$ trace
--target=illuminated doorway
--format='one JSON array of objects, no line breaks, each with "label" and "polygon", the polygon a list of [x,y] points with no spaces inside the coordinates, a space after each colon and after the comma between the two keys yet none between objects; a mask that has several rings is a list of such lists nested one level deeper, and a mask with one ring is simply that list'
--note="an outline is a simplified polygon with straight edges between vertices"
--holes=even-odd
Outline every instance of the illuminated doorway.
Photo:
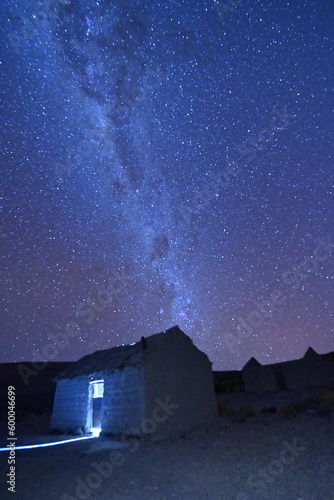
[{"label": "illuminated doorway", "polygon": [[94,436],[99,436],[101,429],[101,423],[103,402],[104,386],[104,380],[97,380],[90,382],[89,392],[90,398],[90,429]]}]

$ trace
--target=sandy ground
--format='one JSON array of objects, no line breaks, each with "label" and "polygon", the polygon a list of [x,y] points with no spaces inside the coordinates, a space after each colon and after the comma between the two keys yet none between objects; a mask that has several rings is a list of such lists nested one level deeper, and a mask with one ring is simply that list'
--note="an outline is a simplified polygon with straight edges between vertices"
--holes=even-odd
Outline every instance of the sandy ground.
[{"label": "sandy ground", "polygon": [[[221,417],[217,423],[190,432],[178,439],[152,443],[129,442],[127,447],[104,438],[93,439],[47,448],[16,451],[16,494],[8,492],[5,477],[8,471],[7,452],[0,452],[1,478],[0,499],[13,498],[19,500],[113,499],[130,500],[231,500],[276,499],[301,500],[334,500],[334,414],[323,416],[302,413],[295,417],[285,418],[277,414],[259,414],[238,423],[234,417]],[[49,440],[51,436],[46,436],[48,417],[28,417],[17,429],[18,445]]]}]

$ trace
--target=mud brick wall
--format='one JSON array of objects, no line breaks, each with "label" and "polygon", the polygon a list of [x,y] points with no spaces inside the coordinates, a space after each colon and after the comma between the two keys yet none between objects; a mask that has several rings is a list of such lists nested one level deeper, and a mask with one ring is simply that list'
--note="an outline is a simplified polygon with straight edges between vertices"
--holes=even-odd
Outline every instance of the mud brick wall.
[{"label": "mud brick wall", "polygon": [[89,404],[89,382],[87,377],[80,377],[73,379],[66,379],[58,381],[55,396],[54,408],[51,423],[51,428],[63,430],[67,429],[74,430],[79,427],[85,427],[87,423],[88,410]]},{"label": "mud brick wall", "polygon": [[117,433],[136,434],[136,429],[141,423],[144,416],[144,391],[142,367],[128,367],[121,370],[114,371],[114,373],[104,377],[104,392],[102,412],[102,423],[101,421],[102,432],[109,433]]}]

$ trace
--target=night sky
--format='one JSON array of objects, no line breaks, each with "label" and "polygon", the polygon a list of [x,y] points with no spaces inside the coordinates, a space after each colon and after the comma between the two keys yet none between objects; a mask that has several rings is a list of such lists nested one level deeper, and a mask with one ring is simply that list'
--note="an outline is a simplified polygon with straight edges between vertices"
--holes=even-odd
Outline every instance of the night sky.
[{"label": "night sky", "polygon": [[3,251],[0,362],[43,359],[56,361],[75,360],[93,351],[131,342],[178,324],[200,349],[207,353],[215,369],[240,369],[252,355],[263,363],[299,358],[310,345],[321,354],[333,349],[334,282],[333,183],[333,46],[334,6],[332,1],[181,0],[177,1],[1,0],[2,104],[1,134],[3,223],[0,234]]}]

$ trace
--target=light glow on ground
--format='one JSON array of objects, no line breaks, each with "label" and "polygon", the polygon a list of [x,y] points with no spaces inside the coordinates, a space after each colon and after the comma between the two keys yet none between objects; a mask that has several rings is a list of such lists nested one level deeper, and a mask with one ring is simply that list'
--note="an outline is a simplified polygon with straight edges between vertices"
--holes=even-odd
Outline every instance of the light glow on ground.
[{"label": "light glow on ground", "polygon": [[101,432],[101,428],[99,428],[95,427],[97,428],[92,428],[91,431],[93,435],[93,437],[99,437],[99,436]]},{"label": "light glow on ground", "polygon": [[15,450],[32,449],[37,448],[54,446],[64,444],[81,440],[85,440],[94,438],[99,436],[101,430],[102,429],[98,429],[99,433],[91,436],[88,436],[73,438],[66,440],[47,443],[43,443],[31,445],[18,446],[12,447],[9,446],[4,448],[0,448],[0,451],[10,451],[11,448],[15,448]]}]

